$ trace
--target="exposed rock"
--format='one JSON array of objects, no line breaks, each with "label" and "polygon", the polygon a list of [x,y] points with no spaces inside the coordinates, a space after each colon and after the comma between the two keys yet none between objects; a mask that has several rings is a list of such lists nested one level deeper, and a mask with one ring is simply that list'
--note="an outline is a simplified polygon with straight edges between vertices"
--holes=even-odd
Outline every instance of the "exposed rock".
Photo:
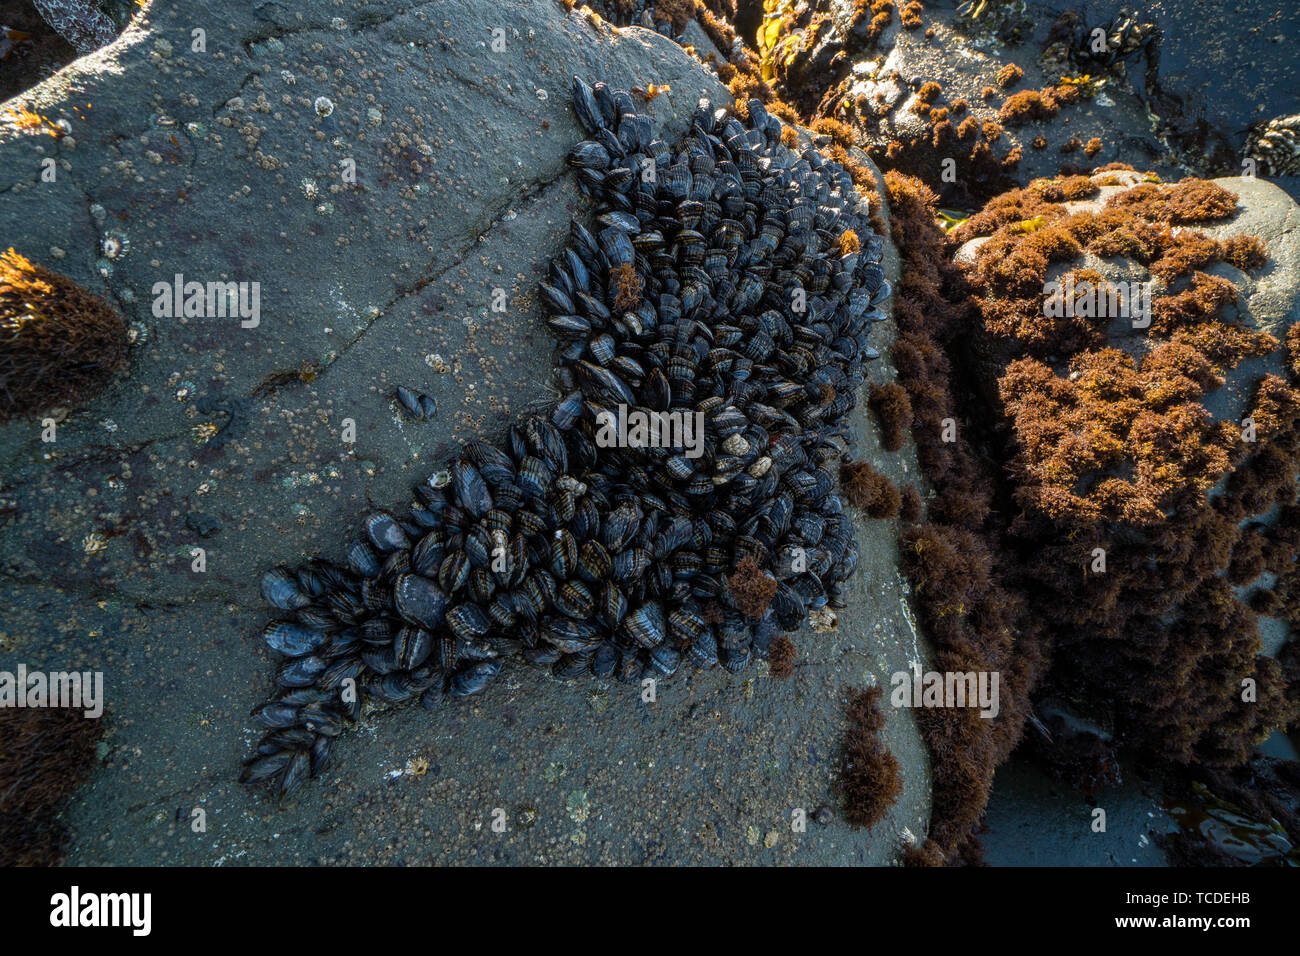
[{"label": "exposed rock", "polygon": [[[1104,63],[1072,58],[1076,36],[1056,23],[1055,13],[1038,5],[988,4],[976,20],[943,6],[925,6],[919,28],[903,29],[896,14],[883,32],[861,35],[871,17],[848,27],[846,5],[838,0],[820,0],[787,26],[769,58],[785,99],[850,125],[873,159],[929,181],[947,204],[972,207],[1021,181],[1057,174],[1062,167],[1088,168],[1118,160],[1176,178],[1182,168],[1167,155],[1169,151],[1150,130],[1144,46],[1118,44]],[[1073,104],[1046,110],[1054,115],[1018,123],[1009,121],[1003,106],[1052,91],[1064,79]],[[1002,89],[999,77],[1014,67],[1024,73],[1013,89]],[[938,93],[921,94],[928,84],[938,84]]]},{"label": "exposed rock", "polygon": [[1150,0],[1139,7],[1145,16],[1154,20],[1162,31],[1159,78],[1154,109],[1171,126],[1174,139],[1201,164],[1202,175],[1238,174],[1241,170],[1240,159],[1243,139],[1254,122],[1300,112],[1300,90],[1294,80],[1294,57],[1291,52],[1300,28],[1300,7],[1263,0],[1208,0],[1191,5],[1175,0]]},{"label": "exposed rock", "polygon": [[116,25],[102,9],[99,0],[33,0],[34,5],[46,21],[82,54],[88,53],[112,41],[117,33]]},{"label": "exposed rock", "polygon": [[[113,732],[110,758],[72,809],[75,863],[696,861],[888,862],[901,829],[925,830],[929,801],[927,759],[910,712],[890,710],[883,737],[903,768],[904,796],[870,835],[836,823],[763,847],[746,833],[788,832],[792,809],[826,802],[844,724],[841,687],[880,682],[926,654],[911,622],[891,524],[860,523],[861,566],[834,634],[807,635],[792,679],[685,674],[661,686],[653,704],[624,687],[509,671],[487,697],[431,714],[410,707],[367,718],[322,785],[284,812],[234,782],[252,730],[247,710],[264,697],[270,668],[256,635],[269,614],[257,592],[262,570],[319,553],[338,559],[370,506],[399,505],[462,439],[498,430],[548,393],[553,343],[535,298],[546,262],[566,242],[569,218],[587,214],[564,157],[582,134],[566,100],[573,72],[620,86],[668,86],[646,106],[668,137],[682,134],[700,95],[727,104],[726,89],[668,38],[639,28],[614,31],[548,0],[443,0],[413,5],[381,1],[352,14],[321,6],[167,4],[22,98],[28,109],[71,128],[61,136],[9,128],[0,134],[0,232],[33,255],[66,249],[58,268],[112,300],[135,325],[130,374],[65,422],[49,446],[29,420],[0,428],[5,626],[0,660],[105,671]],[[243,308],[221,318],[165,314],[188,282],[245,282]],[[431,422],[411,421],[392,398],[399,385],[430,395],[441,409]],[[879,455],[863,391],[857,424],[861,454]],[[917,470],[908,449],[879,464],[898,483]],[[207,836],[189,840],[189,809],[209,807]],[[486,825],[500,806],[511,829],[498,837]],[[206,23],[206,50],[196,50],[190,30]],[[56,181],[41,181],[44,159],[55,160]]]}]

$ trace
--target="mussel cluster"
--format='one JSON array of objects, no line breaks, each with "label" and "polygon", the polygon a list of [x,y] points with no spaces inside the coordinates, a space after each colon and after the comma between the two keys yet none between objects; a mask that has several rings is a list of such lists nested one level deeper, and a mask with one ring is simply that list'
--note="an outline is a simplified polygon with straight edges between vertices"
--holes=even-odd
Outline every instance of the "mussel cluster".
[{"label": "mussel cluster", "polygon": [[[574,220],[568,247],[553,261],[539,292],[562,343],[556,377],[567,397],[510,428],[502,442],[472,441],[450,467],[417,487],[408,514],[371,513],[342,566],[317,558],[295,572],[274,568],[261,581],[266,601],[292,616],[268,624],[263,639],[286,659],[276,673],[277,695],[253,712],[268,731],[244,771],[246,782],[271,781],[284,797],[329,765],[333,739],[360,713],[363,696],[394,703],[419,698],[425,707],[483,691],[511,657],[548,667],[561,679],[589,672],[626,681],[674,673],[682,662],[737,671],[765,652],[778,630],[797,630],[814,608],[840,605],[841,586],[858,563],[852,527],[835,487],[849,413],[873,351],[866,339],[890,291],[880,265],[883,248],[848,172],[809,146],[800,155],[781,144],[782,125],[756,99],[747,103],[747,122],[701,101],[684,142],[673,151],[627,93],[574,79],[573,106],[591,136],[570,153],[583,190],[596,200],[594,231]],[[703,422],[702,442],[694,448],[603,442],[599,422],[622,413],[678,413]],[[761,577],[770,601],[742,601],[735,582],[742,572]]]},{"label": "mussel cluster", "polygon": [[1147,56],[1157,56],[1162,33],[1152,20],[1144,20],[1136,11],[1121,6],[1116,16],[1101,28],[1105,36],[1105,49],[1098,50],[1091,30],[1085,31],[1078,41],[1075,53],[1078,60],[1083,63],[1091,63],[1099,67],[1109,66],[1140,51],[1148,51]]},{"label": "mussel cluster", "polygon": [[656,31],[670,38],[677,39],[677,31],[673,30],[672,16],[665,13],[661,4],[656,0],[587,0],[586,5],[603,18],[618,27],[639,26]]},{"label": "mussel cluster", "polygon": [[1300,113],[1272,118],[1268,122],[1253,126],[1248,133],[1243,156],[1257,161],[1259,174],[1268,176],[1300,175]]}]

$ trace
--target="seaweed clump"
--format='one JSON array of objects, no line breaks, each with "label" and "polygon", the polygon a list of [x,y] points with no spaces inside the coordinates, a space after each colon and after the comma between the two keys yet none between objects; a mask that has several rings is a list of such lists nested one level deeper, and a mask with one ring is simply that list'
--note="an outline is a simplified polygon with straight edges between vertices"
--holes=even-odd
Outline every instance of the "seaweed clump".
[{"label": "seaweed clump", "polygon": [[896,8],[895,0],[853,0],[853,11],[851,23],[855,33],[863,37],[863,47],[873,45],[879,38],[892,20],[892,16]]},{"label": "seaweed clump", "polygon": [[735,607],[744,615],[755,620],[761,619],[767,611],[779,587],[776,579],[764,571],[752,557],[745,557],[740,560],[735,571],[726,579]]},{"label": "seaweed clump", "polygon": [[633,266],[629,264],[621,264],[611,269],[611,282],[615,290],[614,307],[620,311],[632,311],[640,304],[642,292],[642,281]]},{"label": "seaweed clump", "polygon": [[781,634],[774,639],[769,649],[769,663],[771,675],[777,678],[785,678],[791,676],[794,671],[794,664],[797,657],[797,647],[788,635]]},{"label": "seaweed clump", "polygon": [[922,470],[935,491],[925,510],[914,487],[902,498],[909,522],[899,539],[904,573],[913,587],[918,615],[934,651],[934,669],[955,672],[997,672],[1002,675],[1001,710],[997,721],[983,720],[972,708],[929,708],[918,711],[918,723],[933,759],[934,796],[929,838],[904,856],[908,865],[939,865],[978,857],[976,831],[990,792],[994,771],[1019,741],[1029,706],[1029,696],[1042,668],[1042,637],[1038,624],[1010,585],[999,531],[991,506],[991,492],[1000,477],[977,451],[974,440],[984,423],[961,420],[958,409],[980,409],[986,404],[955,392],[966,379],[953,373],[978,320],[965,275],[948,259],[946,235],[936,223],[937,196],[921,181],[890,170],[885,176],[892,214],[891,228],[902,259],[894,313],[899,330],[892,357],[914,411],[913,433]]},{"label": "seaweed clump", "polygon": [[897,517],[901,506],[901,496],[896,486],[883,474],[875,470],[867,461],[852,461],[841,466],[841,482],[847,498],[853,506],[863,509],[871,518],[882,519]]},{"label": "seaweed clump", "polygon": [[852,84],[847,81],[836,88],[837,95],[826,97],[822,111],[837,117],[840,123],[855,116],[866,130],[867,147],[873,158],[897,171],[924,175],[938,163],[951,160],[956,163],[955,174],[946,186],[945,201],[959,206],[980,202],[1013,186],[1011,176],[1022,158],[1022,148],[1005,144],[1003,125],[994,119],[980,120],[968,114],[969,104],[962,98],[945,104],[941,101],[942,87],[933,80],[922,84],[910,102],[910,109],[926,121],[922,124],[901,121],[895,125],[891,140],[872,133],[877,115],[888,112],[887,108],[875,109],[862,97],[855,99],[846,95]]},{"label": "seaweed clump", "polygon": [[847,712],[849,727],[844,739],[840,762],[839,788],[843,797],[846,822],[857,828],[871,828],[883,819],[890,807],[895,804],[902,791],[902,780],[898,761],[885,746],[879,735],[886,722],[880,706],[881,689],[877,686],[850,692]]},{"label": "seaweed clump", "polygon": [[1004,89],[1012,87],[1024,77],[1024,70],[1014,63],[1008,63],[1000,69],[997,75],[998,85]]},{"label": "seaweed clump", "polygon": [[0,866],[54,866],[61,862],[69,831],[57,818],[73,792],[86,782],[95,758],[96,744],[102,732],[102,723],[70,708],[0,709]]},{"label": "seaweed clump", "polygon": [[[1152,302],[1152,331],[1194,346],[1219,362],[1233,364],[1245,357],[1266,353],[1277,346],[1270,336],[1214,320],[1223,306],[1236,300],[1236,289],[1230,281],[1201,271],[1220,261],[1248,271],[1262,265],[1267,256],[1258,239],[1249,236],[1217,240],[1195,231],[1175,230],[1170,226],[1223,218],[1235,205],[1236,197],[1214,183],[1190,180],[1166,188],[1147,183],[1110,197],[1099,212],[1067,210],[1066,202],[1096,197],[1106,177],[1076,175],[1035,182],[997,197],[952,233],[954,243],[985,236],[970,273],[984,328],[1001,342],[1040,358],[1071,354],[1104,344],[1119,301],[1103,301],[1104,309],[1049,309],[1048,299],[1060,291],[1049,287],[1050,269],[1077,262],[1086,251],[1102,259],[1125,257],[1145,266],[1169,288]],[[1078,267],[1069,273],[1078,288],[1100,286],[1101,275]]]},{"label": "seaweed clump", "polygon": [[1006,99],[999,111],[999,119],[1010,125],[1019,125],[1032,121],[1049,119],[1055,116],[1062,106],[1078,102],[1083,95],[1078,87],[1070,84],[1062,84],[1038,90],[1026,90],[1013,94]]},{"label": "seaweed clump", "polygon": [[896,452],[902,448],[913,421],[913,410],[905,388],[895,383],[873,384],[870,389],[869,404],[880,423],[882,446],[886,452]]},{"label": "seaweed clump", "polygon": [[[1053,619],[1053,668],[1043,687],[1113,733],[1120,749],[1163,765],[1240,766],[1264,734],[1295,721],[1297,698],[1279,661],[1262,656],[1255,609],[1279,610],[1272,598],[1236,594],[1270,564],[1265,555],[1275,548],[1280,572],[1295,558],[1298,544],[1272,529],[1271,510],[1282,508],[1281,527],[1296,499],[1295,475],[1300,469],[1300,391],[1273,375],[1256,382],[1250,434],[1240,422],[1215,420],[1205,400],[1242,361],[1280,349],[1273,335],[1223,317],[1238,295],[1234,283],[1201,270],[1220,261],[1251,270],[1266,262],[1266,250],[1256,237],[1215,238],[1181,225],[1224,220],[1236,209],[1237,196],[1212,181],[1188,180],[1172,185],[1138,182],[1092,211],[1069,211],[1064,201],[1092,194],[1108,175],[1039,182],[994,201],[955,232],[953,242],[986,236],[967,272],[981,313],[979,333],[997,359],[996,388],[1011,443],[999,451],[1009,461],[1011,519],[1005,531],[1018,586],[1036,613]],[[1166,288],[1150,302],[1150,329],[1137,354],[1110,346],[1113,309],[1053,318],[1046,308],[1049,266],[1097,290],[1103,277],[1077,265],[1086,251],[1102,259],[1121,256],[1145,266]]]},{"label": "seaweed clump", "polygon": [[103,388],[125,359],[127,348],[126,325],[122,317],[103,301],[64,276],[35,264],[11,249],[0,255],[0,422],[61,406],[77,405]]},{"label": "seaweed clump", "polygon": [[924,503],[920,493],[915,485],[908,485],[902,492],[900,512],[900,518],[906,523],[912,524],[920,521],[924,513]]}]

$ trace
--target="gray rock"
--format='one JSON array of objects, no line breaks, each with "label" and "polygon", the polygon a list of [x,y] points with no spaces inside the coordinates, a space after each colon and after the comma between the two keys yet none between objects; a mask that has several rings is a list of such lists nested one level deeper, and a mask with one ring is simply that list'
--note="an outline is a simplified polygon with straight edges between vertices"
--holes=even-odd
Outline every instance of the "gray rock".
[{"label": "gray rock", "polygon": [[1208,270],[1237,280],[1242,293],[1241,320],[1283,339],[1291,325],[1300,319],[1300,237],[1296,234],[1300,221],[1300,208],[1294,200],[1276,185],[1264,179],[1229,177],[1214,180],[1217,184],[1238,195],[1238,209],[1230,221],[1201,228],[1207,235],[1221,240],[1238,235],[1256,235],[1266,244],[1271,261],[1261,270],[1246,276],[1228,266],[1215,266]]},{"label": "gray rock", "polygon": [[[133,322],[139,337],[128,374],[61,424],[54,444],[42,444],[35,422],[14,422],[0,430],[4,508],[1,662],[105,672],[111,752],[69,812],[72,863],[553,862],[889,862],[904,828],[923,833],[929,808],[928,760],[909,712],[891,713],[885,735],[905,769],[904,797],[872,835],[838,822],[793,834],[791,812],[828,803],[844,716],[841,688],[887,677],[924,653],[897,573],[893,526],[864,522],[853,602],[833,635],[802,634],[797,676],[778,683],[755,669],[739,680],[717,671],[664,682],[653,705],[628,688],[588,679],[566,683],[514,666],[482,700],[369,714],[340,740],[333,769],[284,811],[234,781],[255,734],[247,713],[268,691],[272,664],[257,635],[270,613],[257,594],[261,571],[320,553],[337,560],[371,507],[403,508],[415,483],[442,466],[459,440],[497,434],[527,406],[547,400],[553,346],[534,292],[573,217],[588,213],[564,159],[581,132],[567,104],[571,74],[672,87],[647,106],[669,139],[681,136],[700,95],[727,102],[722,85],[669,40],[647,30],[600,31],[550,0],[374,2],[357,12],[323,5],[177,3],[158,6],[113,43],[24,95],[25,105],[72,127],[64,138],[0,132],[0,219],[5,242],[110,298]],[[160,316],[173,278],[259,284],[258,319]],[[441,410],[433,422],[410,422],[391,399],[398,384],[429,393]],[[221,534],[203,540],[185,517],[196,511],[221,522]],[[126,240],[124,254],[103,258],[106,233]],[[207,810],[206,833],[188,827],[194,807]],[[500,806],[511,828],[499,836],[488,826]],[[42,182],[42,160],[55,159],[56,182]],[[915,469],[914,459],[896,455],[888,467]],[[195,50],[192,30],[202,28],[207,50]],[[875,441],[864,412],[859,434]]]},{"label": "gray rock", "polygon": [[206,538],[216,534],[222,529],[222,521],[214,516],[198,512],[191,512],[186,518],[186,526],[200,537]]}]

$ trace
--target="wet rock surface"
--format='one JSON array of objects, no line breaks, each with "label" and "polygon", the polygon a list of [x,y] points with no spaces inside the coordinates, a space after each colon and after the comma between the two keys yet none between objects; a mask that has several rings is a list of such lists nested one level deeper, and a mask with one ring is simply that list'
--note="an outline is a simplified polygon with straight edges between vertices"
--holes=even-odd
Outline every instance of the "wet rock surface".
[{"label": "wet rock surface", "polygon": [[[1103,790],[1090,799],[1057,782],[1035,764],[1015,756],[998,770],[981,837],[989,866],[1059,866],[1068,861],[1071,865],[1088,866],[1159,867],[1167,864],[1154,836],[1176,830],[1176,825],[1164,811],[1158,789],[1146,781],[1137,780]],[[1094,812],[1099,807],[1106,811],[1106,828],[1102,833],[1093,830]]]},{"label": "wet rock surface", "polygon": [[[872,27],[870,14],[854,22],[852,5],[842,0],[821,0],[798,13],[769,61],[789,101],[859,127],[863,142],[878,162],[893,145],[889,163],[930,181],[945,200],[965,209],[1012,185],[1055,174],[1064,166],[1084,169],[1119,161],[1173,180],[1183,175],[1217,176],[1237,174],[1252,131],[1300,111],[1285,50],[1296,29],[1296,13],[1263,2],[1187,4],[1173,2],[1088,4],[1045,3],[925,6],[918,25],[904,28],[896,11],[881,30]],[[1024,122],[1009,120],[1003,108],[1012,97],[1051,89],[1064,78],[1082,93],[1078,101]],[[996,160],[1014,159],[1001,169],[984,159],[971,167],[971,147],[980,137],[952,138],[929,117],[930,105],[947,110],[954,132],[968,116],[980,124],[997,123],[1001,130],[986,139]],[[1295,196],[1297,177],[1261,168]],[[1088,48],[1098,29],[1108,31],[1107,50],[1098,54]],[[923,102],[920,93],[931,82],[942,90]],[[957,161],[956,179],[944,176],[943,162]],[[999,74],[1014,64],[1020,78]]]},{"label": "wet rock surface", "polygon": [[[1249,126],[1300,111],[1300,92],[1294,83],[1292,50],[1300,25],[1300,7],[1257,0],[1230,2],[1223,0],[1189,4],[1168,0],[1155,0],[1142,8],[1145,15],[1155,19],[1165,34],[1160,47],[1159,93],[1163,100],[1157,111],[1182,125],[1191,142],[1203,141],[1207,158],[1239,169],[1239,158]],[[1229,172],[1211,167],[1212,172]]]},{"label": "wet rock surface", "polygon": [[[497,434],[524,409],[547,399],[553,344],[535,296],[548,259],[564,245],[570,217],[587,211],[563,159],[581,134],[564,94],[575,71],[621,86],[667,85],[646,108],[673,138],[683,133],[698,96],[728,102],[723,87],[668,39],[646,30],[606,31],[546,0],[463,3],[370,4],[362,12],[176,4],[152,11],[117,41],[21,97],[24,107],[72,127],[62,138],[6,129],[0,207],[6,241],[113,301],[135,327],[131,367],[102,396],[59,422],[55,442],[41,442],[39,422],[14,422],[0,430],[0,589],[7,613],[0,635],[0,665],[105,671],[109,725],[103,764],[69,813],[72,863],[538,862],[888,862],[906,829],[920,835],[928,820],[928,759],[908,712],[891,711],[885,739],[904,768],[904,797],[870,835],[834,823],[791,832],[791,811],[827,804],[843,726],[843,686],[881,681],[926,655],[910,619],[890,522],[858,522],[862,559],[836,633],[801,632],[795,676],[680,674],[644,704],[635,688],[592,679],[563,683],[518,667],[507,670],[488,696],[428,713],[413,707],[367,713],[324,780],[283,811],[234,781],[256,733],[247,711],[264,697],[272,666],[257,634],[269,614],[257,592],[262,570],[320,553],[338,559],[370,507],[396,506],[466,438]],[[157,316],[157,284],[184,281],[260,282],[258,316]],[[917,475],[911,454],[883,456],[862,402],[858,450],[902,484]],[[399,385],[430,395],[440,409],[430,422],[411,421],[393,398]],[[207,811],[206,833],[188,825],[198,807]],[[506,834],[491,830],[495,808],[505,810]],[[41,181],[42,160],[54,159],[56,181]],[[192,49],[194,27],[205,29],[206,50]],[[508,307],[490,308],[498,288]]]}]

